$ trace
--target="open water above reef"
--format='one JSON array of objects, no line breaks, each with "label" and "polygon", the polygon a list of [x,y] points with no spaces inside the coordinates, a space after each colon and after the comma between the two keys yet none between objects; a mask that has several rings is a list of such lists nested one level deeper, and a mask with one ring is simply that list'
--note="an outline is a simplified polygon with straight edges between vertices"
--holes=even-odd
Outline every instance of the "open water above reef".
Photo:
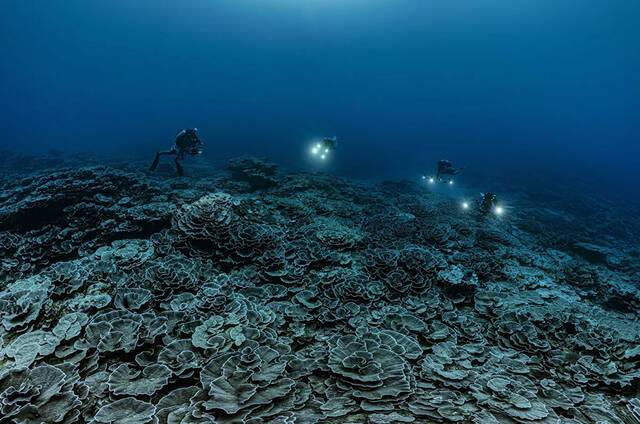
[{"label": "open water above reef", "polygon": [[603,199],[552,192],[541,206],[540,195],[508,194],[515,207],[500,219],[461,209],[457,199],[411,181],[365,183],[318,174],[277,172],[275,165],[250,158],[231,160],[228,169],[175,179],[170,168],[162,167],[157,175],[143,174],[144,164],[101,165],[87,157],[48,157],[4,163],[0,193],[0,423],[305,423],[640,423],[640,311],[638,225],[632,210],[622,214]]}]

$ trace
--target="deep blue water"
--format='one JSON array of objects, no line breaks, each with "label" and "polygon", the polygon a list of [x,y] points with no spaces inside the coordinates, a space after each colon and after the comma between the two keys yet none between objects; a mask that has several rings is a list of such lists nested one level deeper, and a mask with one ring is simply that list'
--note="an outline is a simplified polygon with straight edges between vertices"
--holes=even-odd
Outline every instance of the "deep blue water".
[{"label": "deep blue water", "polygon": [[531,177],[531,187],[544,177],[565,190],[581,178],[592,189],[615,194],[637,193],[640,158],[640,3],[634,0],[469,0],[366,0],[271,0],[105,1],[67,0],[63,2],[4,0],[0,5],[0,147],[33,153],[53,148],[135,158],[150,156],[157,149],[168,147],[178,128],[197,126],[207,144],[206,158],[215,162],[239,154],[263,154],[280,164],[299,169],[321,169],[308,161],[308,140],[321,135],[338,135],[341,147],[324,171],[361,178],[414,177],[443,157],[468,166],[468,175],[507,179],[514,174]]}]

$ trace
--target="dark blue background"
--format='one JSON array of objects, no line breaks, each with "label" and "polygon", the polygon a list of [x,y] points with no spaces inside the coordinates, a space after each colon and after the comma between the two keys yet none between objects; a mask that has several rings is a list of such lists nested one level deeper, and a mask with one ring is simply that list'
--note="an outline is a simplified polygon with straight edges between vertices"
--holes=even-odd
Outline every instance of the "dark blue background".
[{"label": "dark blue background", "polygon": [[319,169],[307,157],[308,140],[317,135],[339,135],[340,151],[326,167],[331,172],[360,177],[413,177],[442,156],[467,165],[472,172],[504,176],[512,173],[584,175],[602,183],[599,189],[634,190],[638,185],[640,118],[640,2],[633,0],[223,0],[149,1],[145,0],[63,1],[4,0],[0,4],[0,146],[25,151],[43,151],[54,146],[69,151],[89,151],[137,158],[170,145],[178,128],[198,126],[207,144],[207,157],[215,161],[240,153],[267,155],[274,161],[294,168]]}]

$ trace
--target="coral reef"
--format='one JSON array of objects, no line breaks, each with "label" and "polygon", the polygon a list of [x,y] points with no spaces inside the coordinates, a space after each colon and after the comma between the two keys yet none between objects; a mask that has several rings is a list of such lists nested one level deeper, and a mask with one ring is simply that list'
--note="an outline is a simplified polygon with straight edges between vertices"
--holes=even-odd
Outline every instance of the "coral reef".
[{"label": "coral reef", "polygon": [[564,423],[640,423],[640,304],[638,255],[625,243],[584,233],[565,244],[550,238],[549,224],[523,215],[499,220],[457,210],[452,200],[409,183],[359,184],[322,175],[289,174],[276,177],[275,165],[243,157],[230,162],[229,173],[209,178],[168,180],[108,167],[77,167],[24,174],[0,188],[0,423],[224,424],[345,423]]},{"label": "coral reef", "polygon": [[276,177],[277,173],[277,168],[275,164],[270,163],[265,160],[252,157],[243,157],[230,160],[228,166],[232,179],[238,181],[246,183],[251,191],[266,189],[278,185],[278,181]]}]

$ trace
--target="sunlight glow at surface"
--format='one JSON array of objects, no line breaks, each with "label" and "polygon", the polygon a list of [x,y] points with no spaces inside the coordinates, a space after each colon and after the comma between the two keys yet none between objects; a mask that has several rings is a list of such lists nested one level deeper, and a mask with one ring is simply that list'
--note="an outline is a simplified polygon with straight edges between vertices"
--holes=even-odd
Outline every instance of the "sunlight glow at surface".
[{"label": "sunlight glow at surface", "polygon": [[[505,0],[490,0],[461,2],[446,0],[433,0],[425,3],[415,0],[255,0],[218,0],[218,2],[247,12],[251,11],[283,15],[290,14],[306,20],[313,20],[330,16],[339,19],[352,19],[365,17],[369,26],[399,23],[428,23],[431,28],[454,25],[466,26],[470,25],[485,25],[518,21],[525,23],[539,17],[544,18],[554,13],[554,5],[557,10],[557,3],[549,0],[523,0],[514,4]],[[206,12],[212,13],[218,6],[203,3],[195,2]],[[410,18],[406,18],[406,11],[416,7],[425,13],[415,14]]]}]

